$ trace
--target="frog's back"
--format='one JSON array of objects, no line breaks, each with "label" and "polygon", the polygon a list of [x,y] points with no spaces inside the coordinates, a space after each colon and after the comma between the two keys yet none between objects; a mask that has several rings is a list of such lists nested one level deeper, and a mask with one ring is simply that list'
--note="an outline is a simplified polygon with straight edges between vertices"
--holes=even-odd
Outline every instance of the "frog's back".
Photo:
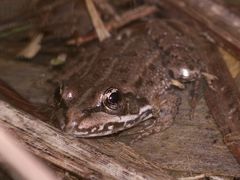
[{"label": "frog's back", "polygon": [[142,96],[147,96],[148,99],[153,99],[165,90],[169,78],[161,63],[159,49],[155,42],[148,36],[148,33],[144,23],[135,27],[136,31],[133,31],[130,37],[117,40],[113,38],[106,41],[102,44],[97,55],[93,55],[89,60],[83,60],[80,64],[81,70],[70,77],[71,81],[67,82],[69,86],[73,85],[77,85],[78,94],[83,94],[90,89],[96,89],[96,92],[101,87],[105,88],[113,86],[125,90],[135,92]]}]

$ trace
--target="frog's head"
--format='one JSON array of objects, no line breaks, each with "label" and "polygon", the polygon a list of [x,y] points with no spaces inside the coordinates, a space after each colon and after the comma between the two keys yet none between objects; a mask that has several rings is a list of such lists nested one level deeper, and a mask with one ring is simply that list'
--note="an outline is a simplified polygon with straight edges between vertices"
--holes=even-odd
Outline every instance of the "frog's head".
[{"label": "frog's head", "polygon": [[[111,134],[130,128],[143,121],[152,117],[152,108],[146,99],[136,95],[132,92],[121,90],[117,88],[111,87],[98,89],[90,88],[83,94],[77,98],[74,96],[74,92],[71,92],[69,88],[63,88],[62,86],[60,97],[62,102],[69,102],[68,97],[75,98],[75,99],[71,105],[65,103],[65,106],[68,106],[65,116],[66,116],[66,121],[65,132],[72,134],[79,137],[90,137],[103,136]],[[70,96],[67,96],[68,93]]]}]

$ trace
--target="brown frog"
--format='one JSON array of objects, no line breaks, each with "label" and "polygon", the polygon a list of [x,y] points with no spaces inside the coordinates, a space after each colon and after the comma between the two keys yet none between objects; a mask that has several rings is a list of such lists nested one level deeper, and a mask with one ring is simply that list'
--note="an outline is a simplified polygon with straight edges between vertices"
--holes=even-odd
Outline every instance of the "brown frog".
[{"label": "brown frog", "polygon": [[[184,88],[184,83],[198,81],[204,76],[208,76],[209,87],[214,76],[208,75],[205,68],[201,63],[201,56],[192,41],[178,32],[167,23],[159,20],[152,20],[134,26],[132,33],[129,38],[115,39],[117,38],[110,39],[101,44],[99,50],[95,55],[80,59],[73,72],[61,75],[62,82],[55,92],[55,102],[57,107],[62,110],[66,120],[64,131],[78,137],[92,137],[110,135],[130,128],[136,126],[140,123],[147,122],[142,132],[143,136],[158,132],[170,126],[178,109],[179,99],[173,92],[173,87]],[[166,120],[167,115],[172,117]]]}]

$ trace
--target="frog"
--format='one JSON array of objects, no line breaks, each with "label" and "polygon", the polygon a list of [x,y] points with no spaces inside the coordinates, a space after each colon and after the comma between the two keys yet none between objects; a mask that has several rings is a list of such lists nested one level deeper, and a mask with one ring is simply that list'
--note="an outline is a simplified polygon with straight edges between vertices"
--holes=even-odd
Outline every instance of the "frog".
[{"label": "frog", "polygon": [[73,66],[74,71],[61,74],[59,85],[54,94],[55,107],[63,113],[64,121],[62,128],[64,132],[80,138],[99,137],[115,134],[140,125],[144,125],[135,139],[141,139],[146,136],[163,131],[171,126],[177,114],[181,98],[175,94],[176,89],[184,89],[186,83],[198,82],[205,77],[208,85],[211,89],[211,81],[216,79],[213,75],[208,74],[206,68],[201,63],[201,57],[193,41],[186,36],[180,33],[166,22],[158,19],[145,21],[131,26],[131,34],[127,37],[119,38],[113,37],[100,44],[98,49],[94,55],[79,59],[78,64]]}]

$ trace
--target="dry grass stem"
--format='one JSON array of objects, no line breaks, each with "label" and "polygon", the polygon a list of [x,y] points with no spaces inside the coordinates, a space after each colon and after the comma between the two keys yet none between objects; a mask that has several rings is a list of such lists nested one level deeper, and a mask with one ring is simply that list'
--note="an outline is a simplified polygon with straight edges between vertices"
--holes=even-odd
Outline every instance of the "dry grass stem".
[{"label": "dry grass stem", "polygon": [[[128,11],[121,15],[119,20],[112,20],[105,25],[108,31],[112,31],[112,30],[120,28],[129,23],[133,21],[141,18],[154,13],[158,10],[155,6],[152,6],[144,5],[139,7]],[[81,36],[76,38],[71,39],[66,43],[69,45],[78,45],[78,46],[91,41],[97,38],[97,35],[94,31],[93,33],[89,33],[89,34],[85,36]]]},{"label": "dry grass stem", "polygon": [[33,37],[31,41],[18,55],[19,57],[23,57],[29,59],[31,59],[36,56],[36,54],[40,51],[41,47],[41,42],[43,38],[43,34],[37,34],[37,35]]},{"label": "dry grass stem", "polygon": [[102,41],[108,38],[109,36],[110,38],[110,33],[108,31],[105,27],[95,6],[92,0],[85,0],[87,8],[92,20],[93,25],[95,29],[99,40]]},{"label": "dry grass stem", "polygon": [[106,14],[111,15],[113,17],[114,17],[115,20],[120,20],[120,18],[118,14],[116,12],[114,8],[115,7],[111,7],[113,6],[109,3],[108,2],[107,0],[94,0],[95,3],[101,10],[102,11]]}]

